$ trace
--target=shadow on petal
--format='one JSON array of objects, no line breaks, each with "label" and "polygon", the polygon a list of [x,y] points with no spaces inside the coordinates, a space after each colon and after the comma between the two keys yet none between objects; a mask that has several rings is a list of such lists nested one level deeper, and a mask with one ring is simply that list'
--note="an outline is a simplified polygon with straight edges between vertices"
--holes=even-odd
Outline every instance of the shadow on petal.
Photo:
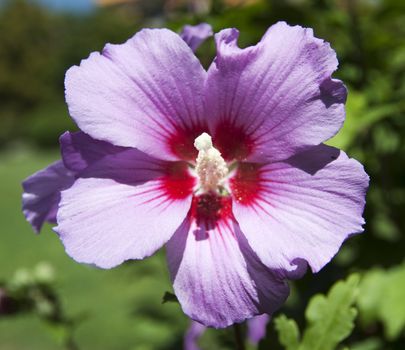
[{"label": "shadow on petal", "polygon": [[341,151],[336,148],[322,144],[320,144],[298,154],[288,159],[286,163],[294,167],[304,171],[309,174],[313,175],[330,163],[337,159],[340,155]]}]

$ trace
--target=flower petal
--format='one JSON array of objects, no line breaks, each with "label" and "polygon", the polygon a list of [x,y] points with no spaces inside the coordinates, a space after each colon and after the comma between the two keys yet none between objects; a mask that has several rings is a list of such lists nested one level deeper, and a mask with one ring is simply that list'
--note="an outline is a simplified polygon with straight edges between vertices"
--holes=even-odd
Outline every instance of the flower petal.
[{"label": "flower petal", "polygon": [[240,322],[255,315],[265,312],[271,313],[279,307],[285,300],[288,294],[288,286],[277,274],[264,266],[250,248],[235,222],[221,220],[213,227],[208,227],[197,225],[195,220],[188,217],[167,244],[168,261],[175,293],[179,300],[183,310],[189,317],[208,326],[219,328],[226,327],[236,322]]},{"label": "flower petal", "polygon": [[33,228],[36,232],[40,231],[45,221],[54,223],[56,220],[56,214],[60,198],[60,192],[65,189],[70,187],[73,183],[75,179],[74,173],[66,169],[62,161],[57,161],[46,168],[37,172],[26,179],[22,185],[24,190],[22,198],[22,207],[24,215]]},{"label": "flower petal", "polygon": [[78,66],[70,68],[65,78],[66,96],[70,114],[83,132],[97,139],[109,142],[117,146],[134,147],[153,156],[165,159],[179,159],[170,148],[167,140],[181,130],[192,128],[196,125],[202,123],[203,112],[203,89],[206,73],[192,51],[178,35],[166,29],[144,29],[122,45],[106,45],[102,53],[93,53]]},{"label": "flower petal", "polygon": [[319,271],[334,256],[345,239],[351,235],[362,231],[364,222],[362,215],[365,203],[365,196],[368,185],[368,177],[360,163],[353,159],[349,159],[344,153],[334,148],[323,145],[319,145],[284,162],[274,163],[260,167],[253,167],[239,171],[231,181],[231,186],[234,197],[233,208],[235,216],[249,243],[265,265],[271,268],[284,269],[290,278],[300,277],[305,271],[305,261],[309,264],[314,272]]},{"label": "flower petal", "polygon": [[212,26],[206,23],[202,23],[193,26],[191,25],[185,25],[180,33],[180,37],[189,45],[191,49],[195,52],[197,49],[205,40],[213,35]]},{"label": "flower petal", "polygon": [[[241,49],[237,45],[238,33],[237,29],[226,29],[215,35],[217,50],[217,57],[209,69],[206,87],[206,105],[210,107],[208,112],[211,134],[221,152],[225,154],[231,149],[237,149],[241,152],[235,158],[246,158],[250,161],[281,160],[286,159],[297,152],[318,144],[335,135],[342,125],[345,117],[344,106],[346,98],[346,90],[342,82],[330,78],[338,65],[335,53],[327,43],[314,37],[312,30],[297,26],[291,27],[282,21],[270,27],[258,45]],[[229,134],[238,135],[230,139]]]},{"label": "flower petal", "polygon": [[107,142],[94,139],[82,132],[66,132],[59,138],[63,162],[68,169],[76,172],[80,172],[87,168],[90,165],[98,161],[108,155],[113,155],[128,150],[128,148],[115,146]]},{"label": "flower petal", "polygon": [[67,167],[73,169],[78,173],[78,177],[89,178],[104,178],[111,179],[117,182],[134,186],[139,185],[151,180],[160,179],[162,182],[162,191],[173,200],[186,198],[191,195],[195,182],[195,178],[189,174],[187,162],[174,162],[164,161],[150,156],[145,153],[133,148],[114,146],[106,142],[96,140],[81,132],[75,133],[71,133],[67,132],[60,138],[63,160]]},{"label": "flower petal", "polygon": [[94,264],[102,268],[112,268],[129,259],[142,259],[152,254],[169,240],[184,219],[190,207],[191,200],[190,196],[180,199],[171,199],[165,191],[162,178],[151,180],[136,186],[118,182],[108,178],[79,178],[70,189],[62,192],[62,197],[57,217],[58,225],[55,229],[59,234],[68,254],[78,262]]},{"label": "flower petal", "polygon": [[[103,268],[110,268],[130,259],[141,259],[152,254],[166,242],[180,225],[186,216],[190,206],[195,180],[189,173],[187,163],[162,161],[151,157],[137,149],[125,148],[120,152],[107,154],[100,159],[88,163],[87,167],[80,172],[80,177],[70,189],[63,191],[57,218],[58,225],[56,229],[65,246],[67,253],[79,262],[90,263]],[[86,143],[76,144],[78,155],[85,155]],[[83,156],[86,161],[90,159]]]}]

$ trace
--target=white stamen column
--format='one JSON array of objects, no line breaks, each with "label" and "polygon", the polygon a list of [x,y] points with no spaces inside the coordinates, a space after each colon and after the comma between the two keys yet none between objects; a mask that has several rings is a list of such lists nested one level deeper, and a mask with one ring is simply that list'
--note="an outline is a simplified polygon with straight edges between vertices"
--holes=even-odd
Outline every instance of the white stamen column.
[{"label": "white stamen column", "polygon": [[194,145],[199,152],[196,161],[196,166],[195,170],[199,178],[201,187],[204,192],[217,191],[221,181],[228,173],[228,168],[225,161],[222,157],[220,152],[213,146],[211,137],[208,133],[203,133],[195,139]]}]

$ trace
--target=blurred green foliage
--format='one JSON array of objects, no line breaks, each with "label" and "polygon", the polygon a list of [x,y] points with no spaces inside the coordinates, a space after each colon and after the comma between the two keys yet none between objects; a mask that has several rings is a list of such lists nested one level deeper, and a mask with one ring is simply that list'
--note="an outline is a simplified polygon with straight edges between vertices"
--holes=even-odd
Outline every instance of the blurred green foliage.
[{"label": "blurred green foliage", "polygon": [[74,125],[68,116],[64,100],[64,75],[66,70],[88,56],[90,52],[102,49],[106,42],[122,42],[137,31],[136,19],[123,15],[112,15],[107,11],[95,12],[85,16],[50,12],[31,2],[20,0],[10,0],[0,10],[0,100],[2,101],[0,109],[0,146],[14,140],[21,140],[45,147],[55,147],[60,133],[68,129],[73,129]]},{"label": "blurred green foliage", "polygon": [[363,327],[369,327],[379,321],[383,323],[386,337],[391,340],[395,339],[401,336],[405,328],[405,263],[386,270],[376,268],[367,272],[360,286],[360,295],[358,301],[358,305],[360,313],[360,319]]},{"label": "blurred green foliage", "polygon": [[[54,266],[59,276],[50,286],[60,297],[63,308],[71,316],[85,314],[74,333],[78,346],[87,349],[181,349],[182,335],[188,323],[177,303],[161,303],[164,292],[171,289],[162,253],[143,262],[130,263],[111,271],[101,271],[78,265],[66,257],[59,241],[48,228],[40,237],[33,237],[20,212],[20,180],[58,157],[55,151],[45,149],[56,147],[60,132],[76,128],[68,115],[64,99],[63,83],[65,71],[92,52],[101,50],[106,42],[121,43],[142,27],[165,26],[177,31],[186,23],[210,22],[216,31],[226,27],[236,27],[241,31],[240,46],[254,45],[270,25],[279,20],[313,28],[316,36],[328,40],[336,51],[340,64],[335,76],[345,82],[349,91],[346,122],[340,133],[329,141],[363,163],[371,179],[367,200],[365,233],[352,238],[345,244],[334,261],[315,276],[309,273],[302,280],[294,282],[291,295],[275,325],[279,329],[281,344],[273,324],[268,327],[268,336],[259,345],[259,349],[294,349],[314,338],[323,327],[310,328],[314,324],[329,317],[344,317],[344,327],[328,340],[335,344],[347,336],[343,343],[353,350],[405,349],[405,268],[403,263],[405,244],[405,0],[265,0],[249,1],[212,0],[206,11],[192,11],[184,6],[162,7],[164,0],[154,4],[145,0],[136,2],[134,6],[102,8],[86,14],[53,13],[27,0],[4,0],[0,9],[0,170],[2,241],[0,247],[0,279],[9,282],[18,266],[32,266],[45,259]],[[44,329],[27,313],[9,319],[0,317],[0,349],[55,349],[57,345],[43,334]],[[348,334],[352,324],[352,282],[342,282],[331,290],[340,295],[347,293],[339,306],[331,292],[326,297],[313,295],[327,292],[336,281],[344,278],[352,271],[360,273],[361,278],[355,303],[358,314],[352,334]],[[210,330],[200,340],[205,349],[230,349],[234,347],[231,330]],[[197,53],[206,68],[215,56],[214,40],[208,40]],[[52,332],[64,334],[56,328]],[[305,319],[305,306],[309,305]]]},{"label": "blurred green foliage", "polygon": [[301,341],[300,339],[298,327],[294,320],[288,319],[283,315],[279,316],[274,322],[279,335],[280,343],[284,346],[286,350],[334,350],[339,343],[350,335],[354,327],[354,320],[357,315],[357,311],[353,306],[357,296],[358,288],[359,276],[353,275],[345,281],[339,281],[333,286],[327,296],[320,294],[313,296],[305,312],[308,324],[303,335]]},{"label": "blurred green foliage", "polygon": [[53,286],[54,278],[54,271],[51,265],[42,261],[32,270],[19,268],[8,282],[0,282],[0,316],[19,316],[31,313],[38,315],[48,326],[55,336],[57,342],[70,350],[76,350],[77,346],[73,338],[73,331],[79,319],[75,320],[66,316],[63,310],[60,299]]}]

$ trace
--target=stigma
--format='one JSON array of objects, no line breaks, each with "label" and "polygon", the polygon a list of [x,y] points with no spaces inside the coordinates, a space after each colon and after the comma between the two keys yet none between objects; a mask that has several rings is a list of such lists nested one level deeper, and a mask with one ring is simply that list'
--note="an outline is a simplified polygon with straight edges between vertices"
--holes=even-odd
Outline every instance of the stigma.
[{"label": "stigma", "polygon": [[196,161],[196,165],[195,170],[197,174],[201,188],[203,192],[217,192],[220,186],[222,181],[228,173],[228,167],[220,152],[213,146],[211,136],[204,132],[194,140],[194,146],[199,152]]}]

